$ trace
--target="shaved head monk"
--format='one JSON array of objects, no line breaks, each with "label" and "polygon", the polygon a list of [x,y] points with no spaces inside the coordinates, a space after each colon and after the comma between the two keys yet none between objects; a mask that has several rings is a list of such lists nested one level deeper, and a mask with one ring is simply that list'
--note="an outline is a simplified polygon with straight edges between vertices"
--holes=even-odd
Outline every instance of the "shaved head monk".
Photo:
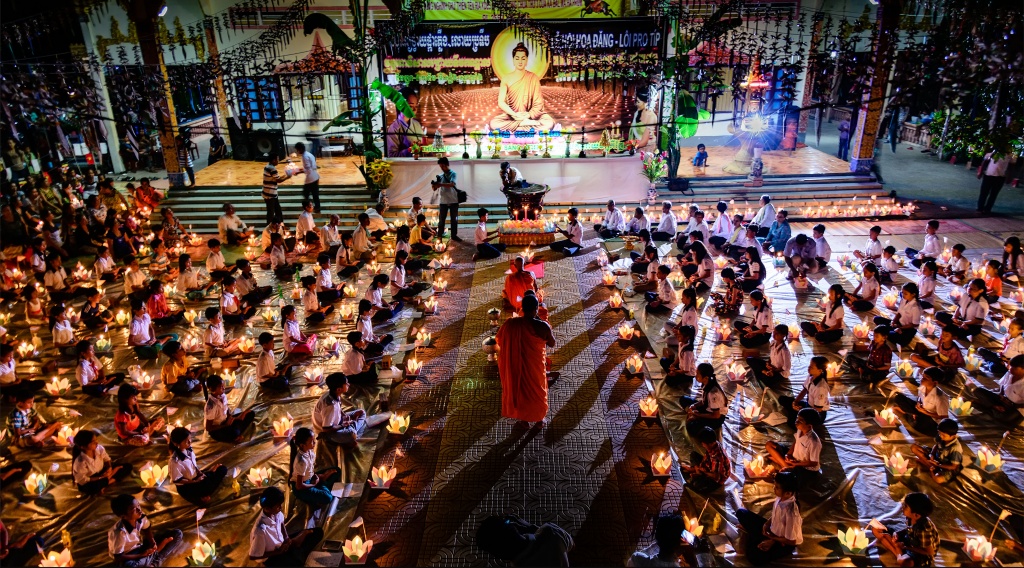
[{"label": "shaved head monk", "polygon": [[537,285],[535,276],[531,271],[525,270],[523,257],[517,255],[512,264],[512,273],[506,276],[504,288],[502,294],[503,299],[507,302],[507,306],[518,312],[521,307],[522,300],[527,290],[537,290]]},{"label": "shaved head monk", "polygon": [[531,294],[522,298],[521,306],[523,315],[506,320],[498,331],[497,340],[499,346],[498,359],[499,374],[502,386],[502,416],[526,422],[544,422],[548,409],[548,387],[545,361],[546,357],[545,347],[555,347],[555,341],[551,328],[547,323],[537,317],[538,299]]}]

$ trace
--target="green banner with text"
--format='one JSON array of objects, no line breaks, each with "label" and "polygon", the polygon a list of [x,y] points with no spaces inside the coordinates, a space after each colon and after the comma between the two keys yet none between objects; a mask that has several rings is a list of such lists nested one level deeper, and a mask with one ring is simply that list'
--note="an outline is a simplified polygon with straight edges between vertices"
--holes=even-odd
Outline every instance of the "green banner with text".
[{"label": "green banner with text", "polygon": [[[515,0],[515,7],[535,19],[554,19],[611,18],[622,17],[627,4],[625,0]],[[497,17],[489,0],[469,1],[427,0],[425,7],[425,19],[433,21],[483,21],[492,20]]]}]

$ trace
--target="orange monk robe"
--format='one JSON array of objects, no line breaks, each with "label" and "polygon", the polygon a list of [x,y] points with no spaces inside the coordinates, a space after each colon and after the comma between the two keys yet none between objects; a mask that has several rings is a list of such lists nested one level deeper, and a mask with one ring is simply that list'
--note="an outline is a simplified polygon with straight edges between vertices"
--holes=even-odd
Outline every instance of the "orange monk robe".
[{"label": "orange monk robe", "polygon": [[536,280],[534,274],[526,269],[518,273],[513,267],[513,272],[507,275],[505,281],[503,296],[511,305],[513,309],[518,312],[521,308],[521,300],[527,290],[536,290]]},{"label": "orange monk robe", "polygon": [[502,416],[529,422],[538,422],[544,419],[548,410],[548,392],[545,359],[546,340],[538,334],[536,327],[542,323],[531,319],[516,317],[506,320],[499,330],[496,337],[499,346],[498,359],[499,374],[502,386]]}]

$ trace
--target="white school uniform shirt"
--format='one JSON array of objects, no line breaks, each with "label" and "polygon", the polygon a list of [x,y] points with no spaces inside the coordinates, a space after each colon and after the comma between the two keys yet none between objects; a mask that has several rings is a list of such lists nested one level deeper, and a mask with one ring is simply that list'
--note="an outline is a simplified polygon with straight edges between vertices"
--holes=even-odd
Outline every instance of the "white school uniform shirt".
[{"label": "white school uniform shirt", "polygon": [[873,240],[869,238],[865,246],[864,253],[865,256],[871,258],[880,258],[882,253],[883,248],[882,244],[879,240],[875,239]]},{"label": "white school uniform shirt", "polygon": [[678,351],[678,358],[679,362],[678,366],[680,371],[686,375],[693,376],[696,374],[696,364],[694,351],[691,349],[684,350],[684,344],[680,343]]},{"label": "white school uniform shirt", "polygon": [[108,553],[112,559],[117,555],[131,552],[142,544],[142,532],[150,528],[150,523],[147,516],[143,515],[136,525],[130,525],[121,519],[107,532],[108,540]]},{"label": "white school uniform shirt", "polygon": [[334,289],[335,287],[330,269],[325,268],[321,268],[317,275],[317,291],[321,292]]},{"label": "white school uniform shirt", "polygon": [[320,234],[323,245],[332,246],[340,244],[341,240],[338,226],[333,226],[329,224],[326,224],[320,228]]},{"label": "white school uniform shirt", "polygon": [[629,221],[627,225],[627,230],[632,233],[638,233],[642,230],[650,230],[650,221],[648,217],[644,215],[637,219],[634,215]]},{"label": "white school uniform shirt", "polygon": [[287,264],[287,257],[284,248],[280,246],[273,246],[270,251],[271,268],[275,270]]},{"label": "white school uniform shirt", "polygon": [[365,299],[369,300],[373,306],[380,308],[387,308],[383,301],[382,290],[375,284],[371,283],[365,294]]},{"label": "white school uniform shirt", "polygon": [[785,499],[777,497],[774,504],[769,522],[770,531],[774,534],[792,541],[799,545],[803,543],[802,524],[802,520],[796,500],[794,496]]},{"label": "white school uniform shirt", "polygon": [[359,255],[370,250],[369,235],[366,228],[360,226],[355,229],[353,233],[353,251]]},{"label": "white school uniform shirt", "polygon": [[285,517],[281,511],[272,516],[261,513],[259,518],[254,525],[250,534],[250,542],[249,557],[261,558],[278,549],[288,537],[285,525]]},{"label": "white school uniform shirt", "polygon": [[353,348],[346,353],[343,359],[341,371],[350,376],[362,373],[365,361],[365,357],[363,353]]},{"label": "white school uniform shirt", "polygon": [[283,338],[284,350],[286,353],[290,353],[294,347],[302,343],[304,343],[301,338],[301,332],[299,328],[299,324],[297,320],[289,320],[285,322]]},{"label": "white school uniform shirt", "polygon": [[17,380],[15,369],[16,367],[16,362],[12,357],[11,361],[6,363],[0,361],[0,385],[5,385],[13,383]]},{"label": "white school uniform shirt", "polygon": [[925,298],[934,293],[936,286],[936,278],[922,275],[918,283],[919,293],[919,297]]},{"label": "white school uniform shirt", "polygon": [[713,259],[709,255],[700,263],[696,275],[699,281],[703,282],[709,286],[713,286],[715,275],[715,267]]},{"label": "white school uniform shirt", "polygon": [[209,272],[227,269],[224,257],[222,251],[211,251],[206,260],[206,267]]},{"label": "white school uniform shirt", "polygon": [[1024,354],[1024,333],[1016,338],[1011,339],[1008,335],[1004,341],[1005,344],[1001,354],[1004,359],[1011,360],[1018,355]]},{"label": "white school uniform shirt", "polygon": [[150,334],[151,318],[149,314],[145,314],[141,317],[134,317],[130,325],[130,339],[134,345],[145,345],[153,339]]},{"label": "white school uniform shirt", "polygon": [[923,312],[919,302],[915,300],[907,302],[908,301],[902,301],[896,313],[900,315],[900,322],[901,326],[909,325],[918,326],[920,322]]},{"label": "white school uniform shirt", "polygon": [[334,427],[340,425],[342,418],[341,404],[339,400],[333,398],[330,393],[325,393],[316,403],[312,412],[312,423],[314,432],[318,434],[322,433],[328,428]]},{"label": "white school uniform shirt", "polygon": [[320,177],[315,157],[308,151],[305,151],[301,156],[302,166],[305,176],[304,183],[309,184],[318,181]]},{"label": "white school uniform shirt", "polygon": [[95,453],[96,457],[90,457],[84,452],[80,453],[74,461],[72,465],[72,472],[75,483],[80,486],[91,481],[91,477],[101,472],[110,464],[111,460],[108,454],[102,445],[97,445]]},{"label": "white school uniform shirt", "polygon": [[868,278],[864,278],[861,283],[860,294],[862,298],[875,298],[871,301],[877,301],[877,298],[880,291],[880,285],[877,279],[873,277]]},{"label": "white school uniform shirt", "polygon": [[261,383],[265,382],[268,378],[276,372],[276,357],[273,350],[264,349],[258,357],[256,364],[256,372],[258,381]]},{"label": "white school uniform shirt", "polygon": [[365,341],[373,343],[378,341],[379,338],[374,334],[372,320],[371,316],[368,314],[358,319],[356,330],[362,333],[362,337]]},{"label": "white school uniform shirt", "polygon": [[577,221],[568,225],[567,229],[568,237],[567,235],[568,240],[576,244],[577,245],[581,245],[582,241],[582,225]]},{"label": "white school uniform shirt", "polygon": [[816,409],[826,411],[830,409],[830,389],[827,378],[821,380],[819,384],[814,384],[813,378],[809,377],[804,382],[803,386],[807,391],[806,400],[809,405]]},{"label": "white school uniform shirt", "polygon": [[418,211],[411,207],[406,213],[406,224],[411,228],[417,224],[417,218],[419,214],[426,214],[424,209],[421,207]]},{"label": "white school uniform shirt", "polygon": [[1007,399],[1016,404],[1024,404],[1024,380],[1014,382],[1011,374],[1008,371],[999,382],[1000,391]]},{"label": "white school uniform shirt", "polygon": [[222,322],[215,325],[209,325],[204,333],[204,343],[207,356],[211,356],[214,348],[210,347],[210,345],[223,345],[225,341],[225,333],[223,324]]},{"label": "white school uniform shirt", "polygon": [[44,273],[44,286],[56,290],[63,290],[67,287],[65,281],[67,277],[65,269],[62,267],[57,270],[49,270]]},{"label": "white school uniform shirt", "polygon": [[485,222],[479,222],[475,230],[474,237],[474,244],[479,245],[483,244],[487,242],[487,235],[488,231]]},{"label": "white school uniform shirt", "polygon": [[887,273],[894,274],[899,271],[899,265],[894,256],[890,256],[889,258],[882,258],[881,264],[880,271]]},{"label": "white school uniform shirt", "polygon": [[684,326],[688,325],[696,328],[699,317],[698,310],[694,307],[686,307],[681,311],[679,325]]},{"label": "white school uniform shirt", "polygon": [[989,305],[986,299],[982,296],[975,300],[971,297],[969,293],[965,293],[961,298],[958,304],[964,321],[967,322],[977,319],[983,319],[987,316],[989,309]]},{"label": "white school uniform shirt", "polygon": [[82,387],[86,386],[99,376],[98,369],[92,360],[81,360],[76,368],[76,378]]},{"label": "white school uniform shirt", "polygon": [[114,260],[110,257],[101,256],[97,258],[94,263],[94,267],[97,277],[99,277],[105,274],[113,272],[116,267]]},{"label": "white school uniform shirt", "polygon": [[30,263],[31,267],[34,272],[40,273],[44,273],[47,268],[44,256],[37,253],[32,256]]},{"label": "white school uniform shirt", "polygon": [[766,301],[762,301],[761,307],[757,310],[754,311],[752,322],[753,326],[770,333],[773,329],[774,325],[774,320],[773,311]]},{"label": "white school uniform shirt", "polygon": [[646,278],[650,281],[655,281],[657,278],[657,272],[660,265],[659,261],[656,259],[649,262],[646,273]]},{"label": "white school uniform shirt", "polygon": [[206,402],[204,409],[204,423],[207,430],[215,428],[227,420],[230,412],[226,394],[222,394],[218,396],[211,394]]},{"label": "white school uniform shirt", "polygon": [[670,211],[668,214],[664,214],[656,230],[656,231],[668,233],[670,235],[674,238],[677,233],[678,228],[677,219],[674,213]]},{"label": "white school uniform shirt", "polygon": [[947,395],[941,391],[938,387],[934,387],[929,391],[925,393],[922,388],[919,392],[919,399],[921,406],[930,412],[938,415],[941,417],[946,417],[949,409],[949,399]]},{"label": "white school uniform shirt", "polygon": [[378,213],[374,207],[370,207],[365,212],[369,218],[369,223],[368,230],[372,232],[381,231],[388,231],[388,226],[386,220]]},{"label": "white school uniform shirt", "polygon": [[837,324],[842,327],[845,314],[844,308],[842,304],[837,305],[833,311],[831,303],[828,303],[825,314],[825,326],[829,328],[835,327]]},{"label": "white school uniform shirt", "polygon": [[728,239],[732,234],[734,230],[734,225],[731,216],[723,213],[719,215],[711,229],[711,236],[719,236]]},{"label": "white school uniform shirt", "polygon": [[816,256],[823,259],[827,262],[831,261],[832,249],[824,236],[819,238],[815,238],[816,248]]},{"label": "white school uniform shirt", "polygon": [[253,291],[258,285],[254,277],[251,279],[240,273],[235,282],[236,292],[236,297],[244,297]]},{"label": "white school uniform shirt", "polygon": [[300,482],[307,482],[315,473],[315,450],[308,450],[310,451],[298,452],[295,459],[292,464],[293,475],[291,481],[297,484]]},{"label": "white school uniform shirt", "polygon": [[311,231],[315,232],[317,231],[314,218],[312,213],[305,211],[299,215],[296,226],[296,237],[302,239],[306,234],[306,233]]},{"label": "white school uniform shirt", "polygon": [[390,290],[393,295],[397,294],[400,290],[406,286],[406,272],[405,267],[395,264],[390,273],[389,280]]},{"label": "white school uniform shirt", "polygon": [[248,226],[235,214],[231,215],[223,214],[218,218],[218,230],[219,236],[222,241],[227,241],[227,231],[230,230],[237,232],[244,232]]},{"label": "white school uniform shirt", "polygon": [[185,291],[199,289],[199,273],[197,269],[194,268],[186,270],[180,270],[177,280],[178,289]]},{"label": "white school uniform shirt", "polygon": [[168,462],[168,477],[176,484],[180,481],[192,481],[200,475],[201,471],[196,461],[194,451],[189,449],[184,452],[185,458],[178,457],[178,452],[172,452]]},{"label": "white school uniform shirt", "polygon": [[67,344],[72,342],[74,338],[74,330],[70,321],[66,319],[65,321],[56,323],[52,331],[53,342],[55,345],[60,344]]},{"label": "white school uniform shirt", "polygon": [[230,292],[224,291],[221,298],[221,309],[225,315],[234,315],[240,313],[240,304],[236,295]]},{"label": "white school uniform shirt", "polygon": [[[352,262],[351,254],[351,250],[342,245],[339,248],[336,254],[335,264],[340,268],[346,266]],[[396,253],[398,249],[396,242]]]},{"label": "white school uniform shirt", "polygon": [[706,220],[700,222],[695,224],[693,230],[687,232],[688,234],[694,231],[700,231],[703,237],[702,241],[708,249],[710,254],[710,246],[709,248],[708,240],[711,235],[711,231],[706,221]]},{"label": "white school uniform shirt", "polygon": [[924,237],[924,244],[922,248],[919,252],[919,256],[936,258],[940,256],[942,251],[938,235],[934,235],[926,233]]},{"label": "white school uniform shirt", "polygon": [[622,212],[617,207],[610,211],[606,210],[601,223],[602,228],[610,230],[623,231],[625,227],[625,221]]},{"label": "white school uniform shirt", "polygon": [[751,223],[758,225],[760,227],[768,227],[775,220],[776,212],[774,205],[772,203],[768,203],[759,209],[751,221]]},{"label": "white school uniform shirt", "polygon": [[822,442],[815,432],[812,430],[806,435],[797,430],[794,437],[793,458],[798,461],[811,461],[820,463],[820,454],[822,447]]},{"label": "white school uniform shirt", "polygon": [[960,258],[950,258],[949,269],[953,272],[962,272],[966,273],[970,269],[971,265],[970,260],[963,256],[958,257]]},{"label": "white school uniform shirt", "polygon": [[707,393],[703,392],[707,389],[707,385],[702,389],[701,400],[706,402],[706,409],[709,411],[722,411],[726,406],[726,401],[725,396],[721,388],[717,388]]},{"label": "white school uniform shirt", "polygon": [[320,304],[318,297],[314,291],[307,289],[305,289],[302,294],[302,302],[303,306],[306,311],[308,316],[311,312],[319,310]]},{"label": "white school uniform shirt", "polygon": [[657,289],[658,299],[665,305],[670,308],[674,308],[678,304],[676,298],[674,287],[669,279],[667,278],[657,280]]},{"label": "white school uniform shirt", "polygon": [[145,284],[146,278],[145,274],[140,270],[127,269],[124,273],[124,294],[131,294],[134,290],[140,289]]},{"label": "white school uniform shirt", "polygon": [[769,357],[769,361],[778,371],[781,376],[785,378],[789,378],[792,364],[792,356],[787,344],[784,342],[773,342],[770,348]]}]

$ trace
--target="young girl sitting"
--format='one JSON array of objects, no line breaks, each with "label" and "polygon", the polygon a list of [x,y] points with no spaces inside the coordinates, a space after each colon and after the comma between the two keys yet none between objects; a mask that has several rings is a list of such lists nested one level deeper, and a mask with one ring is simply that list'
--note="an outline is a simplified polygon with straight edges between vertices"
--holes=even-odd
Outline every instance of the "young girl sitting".
[{"label": "young girl sitting", "polygon": [[[740,342],[743,347],[749,349],[759,348],[768,343],[771,337],[774,326],[774,315],[763,292],[755,289],[750,295],[750,300],[754,310],[751,322],[736,321],[733,326],[740,334]],[[722,271],[724,277],[728,268]]]},{"label": "young girl sitting", "polygon": [[958,243],[951,246],[951,257],[949,262],[946,267],[942,270],[942,275],[947,277],[951,283],[962,284],[965,280],[971,268],[971,262],[964,255],[966,248],[964,244]]},{"label": "young girl sitting", "polygon": [[389,303],[383,302],[383,291],[390,283],[390,279],[388,275],[384,274],[377,274],[373,279],[365,294],[365,298],[371,302],[373,309],[373,319],[377,321],[386,321],[392,319],[402,312],[404,304],[401,300],[395,300]]},{"label": "young girl sitting", "polygon": [[820,417],[817,412],[809,408],[803,408],[798,412],[794,423],[796,430],[792,444],[787,446],[774,441],[767,442],[765,448],[771,461],[782,471],[792,471],[796,474],[801,486],[807,486],[813,483],[820,473],[819,465],[822,442],[813,428],[819,424]]},{"label": "young girl sitting", "polygon": [[999,260],[991,259],[986,263],[986,270],[984,280],[986,290],[985,293],[985,299],[990,305],[997,303],[1002,295],[1002,266]]},{"label": "young girl sitting", "polygon": [[668,386],[676,388],[692,380],[696,373],[696,367],[694,351],[695,327],[691,325],[680,325],[675,327],[675,332],[678,342],[677,354],[673,357],[669,351],[661,360],[661,365],[666,372],[665,381]]},{"label": "young girl sitting", "polygon": [[209,284],[203,285],[200,281],[200,274],[199,270],[193,267],[192,261],[190,255],[186,254],[182,254],[178,259],[179,269],[177,280],[177,285],[180,292],[183,293],[188,300],[195,301],[203,299],[207,293],[210,286]]},{"label": "young girl sitting", "polygon": [[24,287],[23,297],[26,299],[25,308],[26,321],[31,325],[36,324],[41,324],[44,322],[45,314],[43,306],[42,293],[42,287],[34,283],[30,283]]},{"label": "young girl sitting", "polygon": [[178,341],[170,341],[165,345],[163,352],[168,358],[161,369],[161,378],[166,389],[175,395],[182,396],[187,396],[202,390],[206,373],[203,368],[190,369],[187,360],[187,354]]},{"label": "young girl sitting", "polygon": [[290,442],[290,459],[289,480],[295,496],[300,500],[315,507],[324,507],[330,504],[333,499],[332,488],[341,478],[339,469],[335,467],[326,468],[318,472],[315,469],[316,455],[315,451],[316,439],[312,430],[308,428],[299,428]]},{"label": "young girl sitting", "polygon": [[379,337],[374,334],[372,318],[372,306],[368,300],[364,299],[358,303],[358,312],[356,330],[362,333],[362,338],[367,344],[364,350],[367,357],[373,358],[381,356],[384,350],[393,340],[393,336],[389,334]]},{"label": "young girl sitting", "polygon": [[131,384],[122,384],[119,388],[117,393],[118,403],[118,409],[114,421],[116,431],[121,442],[131,446],[143,446],[149,443],[154,432],[161,432],[164,427],[164,421],[162,417],[157,417],[152,421],[141,412],[138,402],[139,390]]},{"label": "young girl sitting", "polygon": [[244,301],[240,299],[236,293],[236,286],[234,277],[230,276],[225,276],[222,280],[222,295],[220,303],[224,321],[234,325],[239,325],[255,315],[256,307],[247,305]]},{"label": "young girl sitting", "polygon": [[207,307],[204,314],[208,322],[207,330],[204,333],[204,344],[207,357],[230,357],[238,353],[238,344],[240,340],[237,338],[230,341],[226,341],[225,336],[225,332],[220,312],[217,307]]},{"label": "young girl sitting", "polygon": [[287,305],[281,308],[282,324],[284,329],[283,340],[285,354],[294,358],[303,359],[311,356],[316,345],[317,335],[313,334],[307,336],[301,332],[297,318],[295,307],[291,305]]},{"label": "young girl sitting", "polygon": [[911,343],[917,332],[920,324],[922,313],[922,306],[918,298],[918,286],[913,283],[906,283],[901,291],[902,299],[896,314],[891,320],[882,316],[875,316],[874,323],[879,326],[885,326],[889,328],[888,339],[894,342],[897,346],[906,347]]},{"label": "young girl sitting", "polygon": [[768,361],[758,357],[747,357],[746,362],[755,379],[766,385],[771,385],[781,380],[789,378],[792,362],[792,356],[788,346],[789,327],[785,324],[779,324],[774,327],[772,334],[772,342],[770,347]]},{"label": "young girl sitting", "polygon": [[808,366],[808,372],[809,376],[805,381],[801,390],[796,397],[783,396],[778,399],[782,412],[788,416],[790,426],[795,425],[796,418],[799,411],[804,408],[812,408],[820,414],[820,424],[824,424],[827,416],[827,412],[830,408],[830,386],[827,379],[827,370],[828,360],[822,356],[813,356]]},{"label": "young girl sitting", "polygon": [[363,337],[362,333],[358,331],[348,332],[347,339],[352,348],[345,354],[342,365],[342,372],[348,377],[349,381],[358,384],[375,384],[377,381],[377,371],[373,362],[367,362],[365,350],[367,343]]},{"label": "young girl sitting", "polygon": [[727,401],[725,395],[714,374],[714,366],[709,363],[702,363],[697,366],[695,378],[702,388],[699,398],[684,396],[680,398],[680,405],[687,410],[686,426],[691,435],[707,426],[717,429],[721,427],[724,422],[727,408]]},{"label": "young girl sitting", "polygon": [[169,435],[168,446],[170,457],[168,463],[168,476],[174,484],[179,495],[184,499],[198,506],[203,507],[209,504],[212,496],[219,487],[226,476],[228,471],[225,465],[218,463],[204,471],[199,468],[191,445],[191,434],[188,428],[182,427],[175,427]]},{"label": "young girl sitting", "polygon": [[394,266],[389,276],[391,293],[393,299],[401,301],[407,300],[429,287],[428,283],[418,283],[413,280],[406,280],[406,264],[408,261],[408,252],[404,251],[399,251],[395,253]]},{"label": "young girl sitting", "polygon": [[869,311],[874,309],[880,290],[879,282],[877,278],[878,274],[878,270],[876,266],[873,262],[868,262],[863,265],[861,281],[855,289],[852,294],[847,294],[846,299],[854,311],[859,312]]},{"label": "young girl sitting", "polygon": [[735,272],[731,267],[726,267],[721,271],[721,275],[725,289],[723,293],[712,292],[710,296],[714,301],[714,309],[717,315],[731,316],[738,314],[739,309],[743,302],[744,296],[743,290],[736,282],[736,277]]},{"label": "young girl sitting", "polygon": [[742,275],[739,280],[741,286],[744,291],[749,293],[761,287],[767,274],[766,269],[761,259],[761,255],[757,246],[750,246],[745,249],[740,267],[742,270]]},{"label": "young girl sitting", "polygon": [[72,456],[72,472],[75,483],[81,493],[88,496],[93,496],[103,493],[106,488],[116,482],[121,481],[131,474],[133,467],[129,464],[114,464],[103,446],[98,444],[98,436],[93,430],[81,429],[75,435],[73,439]]},{"label": "young girl sitting", "polygon": [[774,492],[776,496],[769,520],[742,507],[736,513],[737,519],[746,534],[746,559],[752,566],[766,566],[791,557],[798,546],[803,542],[802,519],[796,497],[796,492],[800,484],[795,472],[785,471],[776,475],[774,479]]},{"label": "young girl sitting", "polygon": [[92,343],[88,340],[82,340],[77,343],[76,349],[78,356],[78,364],[76,368],[76,377],[84,393],[91,396],[104,396],[109,390],[123,381],[125,377],[124,373],[114,373],[107,376],[103,365],[97,357]]},{"label": "young girl sitting", "polygon": [[933,260],[922,264],[921,275],[917,283],[918,293],[918,299],[922,310],[929,310],[933,308],[933,303],[935,296],[937,264]]},{"label": "young girl sitting", "polygon": [[337,253],[335,260],[335,264],[339,270],[338,274],[341,279],[348,279],[355,275],[362,267],[364,263],[358,259],[358,255],[353,250],[353,238],[351,232],[346,232],[342,234],[342,244]]},{"label": "young girl sitting", "polygon": [[801,328],[805,335],[817,339],[819,343],[826,344],[834,342],[842,338],[844,331],[844,320],[845,313],[842,304],[846,294],[841,284],[833,284],[828,291],[828,302],[825,308],[825,314],[820,322],[801,322]]},{"label": "young girl sitting", "polygon": [[74,356],[74,352],[72,349],[76,344],[74,329],[71,322],[67,316],[66,309],[63,304],[55,304],[50,309],[50,318],[49,325],[54,346],[59,351],[63,354]]},{"label": "young girl sitting", "polygon": [[154,325],[163,327],[173,325],[183,320],[184,309],[175,310],[171,310],[168,304],[164,291],[164,286],[162,282],[158,280],[151,280],[147,286],[147,297],[146,302],[147,312],[153,321]]},{"label": "young girl sitting", "polygon": [[238,444],[244,440],[243,434],[253,423],[255,419],[255,412],[251,409],[238,414],[234,414],[228,403],[223,380],[219,375],[212,375],[207,380],[208,397],[204,410],[204,422],[207,433],[211,437],[219,442]]},{"label": "young girl sitting", "polygon": [[300,282],[303,289],[302,295],[302,299],[305,315],[305,324],[308,326],[320,324],[330,315],[334,312],[334,306],[329,304],[325,306],[321,305],[320,296],[316,291],[317,285],[316,277],[308,275],[301,277]]}]

